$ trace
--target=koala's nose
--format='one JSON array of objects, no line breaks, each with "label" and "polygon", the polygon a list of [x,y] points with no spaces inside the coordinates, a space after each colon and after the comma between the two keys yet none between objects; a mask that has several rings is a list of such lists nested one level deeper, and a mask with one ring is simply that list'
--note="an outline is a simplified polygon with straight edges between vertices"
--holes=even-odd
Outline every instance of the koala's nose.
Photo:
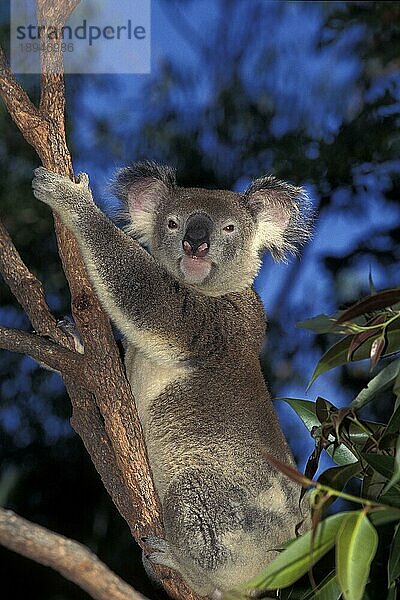
[{"label": "koala's nose", "polygon": [[188,220],[184,237],[182,243],[184,251],[188,256],[195,256],[200,258],[206,255],[210,246],[210,233],[212,229],[212,221],[206,214],[196,214],[191,216]]}]

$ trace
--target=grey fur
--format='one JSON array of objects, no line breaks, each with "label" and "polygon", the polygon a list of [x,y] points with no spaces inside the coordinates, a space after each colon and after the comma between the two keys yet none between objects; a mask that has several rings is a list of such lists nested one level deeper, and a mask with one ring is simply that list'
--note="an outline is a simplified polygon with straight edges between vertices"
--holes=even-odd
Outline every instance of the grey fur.
[{"label": "grey fur", "polygon": [[[259,355],[265,332],[265,319],[261,303],[252,286],[265,247],[280,258],[309,235],[309,220],[301,221],[304,191],[271,178],[257,179],[244,194],[227,191],[177,187],[172,169],[151,163],[140,163],[118,172],[115,182],[116,193],[123,201],[133,222],[127,234],[116,227],[94,204],[85,174],[76,183],[39,167],[33,182],[34,196],[51,206],[77,236],[90,277],[105,308],[127,339],[126,367],[143,427],[153,477],[163,508],[165,540],[148,540],[153,550],[147,559],[179,570],[192,588],[202,595],[216,595],[249,579],[276,555],[276,549],[295,534],[295,528],[301,519],[298,487],[267,464],[265,452],[293,465],[293,459],[279,425],[260,370]],[[196,244],[187,235],[186,223],[194,215],[203,215],[190,235],[196,237]],[[133,237],[146,243],[149,253]]]}]

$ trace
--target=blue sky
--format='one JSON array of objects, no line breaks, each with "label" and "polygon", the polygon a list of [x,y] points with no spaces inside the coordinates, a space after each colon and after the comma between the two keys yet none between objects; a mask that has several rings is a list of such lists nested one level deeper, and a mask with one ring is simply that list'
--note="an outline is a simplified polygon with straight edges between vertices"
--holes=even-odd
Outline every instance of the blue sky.
[{"label": "blue sky", "polygon": [[[264,93],[266,102],[272,102],[275,113],[271,128],[276,138],[302,125],[316,141],[307,151],[318,160],[318,140],[332,141],[341,123],[354,115],[359,105],[361,94],[356,80],[363,66],[355,50],[364,30],[358,23],[332,43],[317,51],[318,38],[324,13],[332,3],[316,2],[269,2],[251,3],[247,0],[235,0],[232,11],[225,15],[228,46],[217,55],[209,54],[221,37],[220,3],[213,0],[181,2],[154,0],[152,4],[152,74],[105,77],[103,88],[89,76],[85,76],[80,97],[70,118],[74,123],[73,134],[76,151],[75,170],[88,172],[97,196],[102,202],[110,197],[105,187],[118,162],[112,150],[98,140],[92,117],[105,118],[113,135],[120,141],[121,162],[137,159],[129,153],[129,141],[137,135],[149,108],[143,89],[168,57],[175,62],[182,77],[189,77],[192,85],[190,100],[176,90],[171,90],[182,119],[189,127],[196,113],[213,101],[216,78],[231,78],[239,68],[251,92],[259,99]],[[314,238],[306,252],[300,277],[294,279],[290,292],[294,315],[300,310],[303,318],[322,312],[332,312],[336,310],[328,281],[320,265],[320,257],[328,252],[339,257],[367,237],[400,218],[399,206],[383,207],[382,194],[389,182],[388,167],[399,169],[399,165],[388,165],[379,168],[366,164],[355,173],[355,181],[364,187],[362,201],[362,214],[327,212],[317,223]],[[371,267],[377,288],[386,287],[396,281],[397,273],[380,265],[367,263],[351,265],[340,283],[352,299],[356,290],[367,288],[369,267]],[[278,298],[292,266],[274,265],[268,257],[257,281],[257,287],[268,313],[276,313]],[[318,379],[307,396],[312,400],[318,393],[342,404],[349,399],[347,392],[338,386],[335,372]],[[204,151],[219,159],[228,160],[226,152],[211,128],[203,138]],[[369,92],[371,101],[388,86],[400,97],[399,77],[388,74],[377,80]],[[248,34],[245,59],[239,66],[227,60],[237,41],[245,39]],[[304,382],[293,381],[278,391],[281,396],[305,397]],[[313,356],[302,364],[303,356],[296,359],[307,380],[319,355],[315,350]],[[233,189],[243,189],[250,182],[245,172],[233,175],[231,185]],[[289,314],[284,324],[288,337],[300,335],[295,330],[296,317]],[[255,22],[249,22],[250,6],[260,5],[261,17]],[[335,191],[337,203],[345,205],[347,189]],[[313,201],[318,201],[312,180],[304,182]],[[302,332],[309,347],[312,342],[311,334]],[[72,77],[67,79],[67,87],[76,85]],[[264,168],[268,170],[268,157]]]}]

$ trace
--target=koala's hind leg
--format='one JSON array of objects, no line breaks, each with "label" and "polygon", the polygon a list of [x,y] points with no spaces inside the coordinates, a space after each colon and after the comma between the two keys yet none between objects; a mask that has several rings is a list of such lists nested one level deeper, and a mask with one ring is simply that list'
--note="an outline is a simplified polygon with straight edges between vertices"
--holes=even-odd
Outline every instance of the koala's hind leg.
[{"label": "koala's hind leg", "polygon": [[[224,544],[224,538],[231,533],[242,529],[246,504],[246,494],[244,490],[231,482],[220,473],[216,473],[206,469],[188,469],[179,475],[170,485],[163,500],[163,514],[166,539],[169,547],[165,555],[166,559],[174,556],[179,563],[178,569],[194,590],[201,595],[210,595],[219,587],[218,574],[232,559],[230,549]],[[162,552],[159,558],[163,561]]]}]

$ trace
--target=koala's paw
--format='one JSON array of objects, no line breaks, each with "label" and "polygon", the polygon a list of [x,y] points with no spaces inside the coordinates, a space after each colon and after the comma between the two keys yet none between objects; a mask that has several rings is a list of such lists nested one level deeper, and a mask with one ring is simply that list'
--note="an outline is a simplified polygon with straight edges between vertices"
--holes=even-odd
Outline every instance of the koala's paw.
[{"label": "koala's paw", "polygon": [[34,170],[35,176],[32,183],[33,192],[36,198],[47,204],[54,210],[62,215],[71,215],[78,214],[87,206],[93,204],[92,195],[89,186],[89,179],[87,175],[83,173],[79,174],[75,183],[68,178],[50,171],[42,167],[40,167]]},{"label": "koala's paw", "polygon": [[67,315],[62,318],[62,319],[57,321],[57,326],[65,333],[73,338],[75,350],[81,354],[85,353],[84,352],[84,348],[82,340],[78,330],[72,318]]}]

